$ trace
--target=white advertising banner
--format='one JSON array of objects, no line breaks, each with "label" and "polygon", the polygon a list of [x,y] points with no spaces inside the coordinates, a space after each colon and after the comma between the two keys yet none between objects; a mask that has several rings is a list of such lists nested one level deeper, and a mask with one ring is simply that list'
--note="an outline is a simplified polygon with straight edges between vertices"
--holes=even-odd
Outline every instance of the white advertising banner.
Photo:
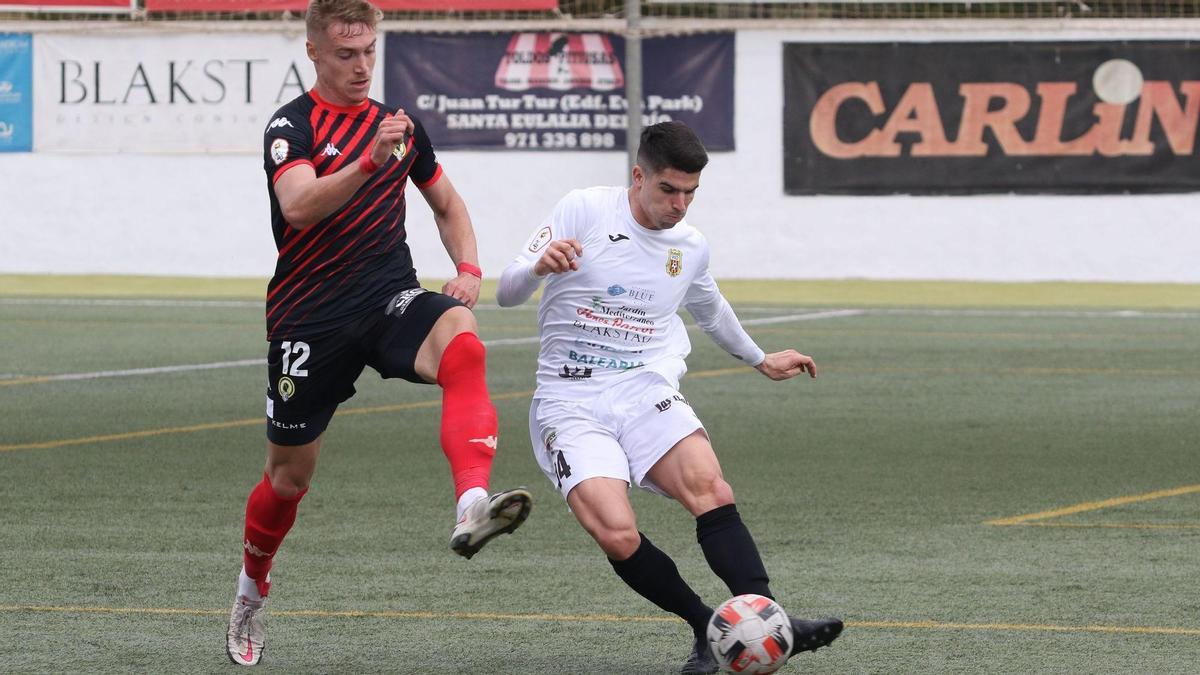
[{"label": "white advertising banner", "polygon": [[[262,152],[263,129],[276,109],[314,86],[315,70],[306,54],[304,34],[256,33],[142,33],[93,36],[64,34],[41,34],[34,40],[35,102],[35,152],[194,153]],[[382,58],[379,54],[371,95],[378,100],[382,95]]]}]

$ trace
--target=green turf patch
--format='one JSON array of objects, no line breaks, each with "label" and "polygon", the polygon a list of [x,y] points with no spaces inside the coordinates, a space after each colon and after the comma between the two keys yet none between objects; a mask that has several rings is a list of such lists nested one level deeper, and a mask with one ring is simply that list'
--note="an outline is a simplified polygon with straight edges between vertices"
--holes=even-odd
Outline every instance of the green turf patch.
[{"label": "green turf patch", "polygon": [[[773,383],[737,363],[696,332],[683,391],[706,424],[784,608],[802,615],[841,614],[851,626],[832,648],[802,657],[784,673],[1192,672],[1200,659],[1194,583],[1200,572],[1195,492],[1046,519],[1077,527],[992,526],[989,521],[1197,484],[1195,439],[1200,437],[1200,317],[971,311],[871,313],[750,328],[764,349],[796,347],[818,359],[820,378]],[[229,668],[220,644],[239,564],[242,510],[263,466],[263,369],[257,365],[91,379],[47,380],[50,375],[261,359],[266,349],[258,306],[89,306],[0,303],[0,505],[0,637],[0,660],[6,672],[208,672]],[[264,670],[284,672],[677,673],[690,647],[688,631],[624,587],[534,462],[526,428],[536,344],[509,344],[488,349],[488,378],[502,426],[493,486],[529,485],[537,503],[527,524],[466,562],[447,550],[452,514],[449,473],[438,445],[437,387],[382,380],[367,370],[327,433],[316,478],[276,564]],[[635,490],[638,524],[711,605],[728,596],[695,543],[695,520],[672,502]],[[483,338],[530,336],[536,331],[531,311],[479,312]],[[773,310],[756,297],[738,308],[753,318],[792,313],[803,301]],[[600,614],[627,620],[580,620]]]}]

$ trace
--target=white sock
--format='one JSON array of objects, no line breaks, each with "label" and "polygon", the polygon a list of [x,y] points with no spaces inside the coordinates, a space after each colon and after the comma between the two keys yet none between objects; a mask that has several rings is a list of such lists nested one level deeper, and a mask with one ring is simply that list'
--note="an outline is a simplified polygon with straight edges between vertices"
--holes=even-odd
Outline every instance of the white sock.
[{"label": "white sock", "polygon": [[461,520],[466,510],[479,499],[488,497],[487,491],[481,487],[473,487],[464,492],[458,499],[456,510],[456,520]]},{"label": "white sock", "polygon": [[[256,581],[252,578],[248,576],[243,567],[239,575],[238,586],[238,595],[243,596],[252,601],[256,602],[262,599]],[[270,580],[269,573],[267,580]]]}]

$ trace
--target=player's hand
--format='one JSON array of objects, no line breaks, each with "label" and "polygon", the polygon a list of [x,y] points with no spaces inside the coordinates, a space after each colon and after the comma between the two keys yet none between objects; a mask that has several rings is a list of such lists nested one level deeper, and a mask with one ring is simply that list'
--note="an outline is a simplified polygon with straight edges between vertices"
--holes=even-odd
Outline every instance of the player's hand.
[{"label": "player's hand", "polygon": [[539,259],[534,263],[534,271],[537,276],[545,276],[552,273],[562,273],[579,269],[579,263],[578,258],[582,256],[583,248],[577,240],[573,239],[553,240]]},{"label": "player's hand", "polygon": [[473,308],[478,300],[482,280],[471,274],[463,272],[443,286],[442,293],[463,302],[469,308]]},{"label": "player's hand", "polygon": [[766,354],[764,361],[755,368],[771,379],[777,381],[789,379],[806,371],[812,379],[817,377],[815,361],[808,356],[790,349],[784,351]]},{"label": "player's hand", "polygon": [[395,114],[389,115],[380,122],[371,151],[371,160],[377,165],[382,166],[388,159],[397,145],[406,143],[406,137],[414,131],[415,125],[412,120],[401,108]]}]

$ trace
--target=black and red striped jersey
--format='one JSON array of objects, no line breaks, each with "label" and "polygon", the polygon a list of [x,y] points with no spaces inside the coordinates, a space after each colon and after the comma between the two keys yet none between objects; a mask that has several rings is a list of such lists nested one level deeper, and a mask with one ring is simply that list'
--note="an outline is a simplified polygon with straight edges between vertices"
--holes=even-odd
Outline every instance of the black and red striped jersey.
[{"label": "black and red striped jersey", "polygon": [[420,121],[413,117],[415,127],[402,158],[392,155],[341,208],[316,224],[303,230],[294,229],[284,218],[273,186],[281,174],[299,164],[311,164],[319,178],[356,163],[372,146],[379,123],[396,109],[370,99],[354,107],[339,107],[326,102],[313,89],[285,105],[274,114],[265,131],[264,152],[273,231],[278,253],[275,273],[267,289],[266,312],[268,340],[318,336],[337,329],[371,311],[378,309],[396,292],[419,285],[405,236],[405,187],[410,177],[420,189],[432,185],[442,176],[431,143]]}]

